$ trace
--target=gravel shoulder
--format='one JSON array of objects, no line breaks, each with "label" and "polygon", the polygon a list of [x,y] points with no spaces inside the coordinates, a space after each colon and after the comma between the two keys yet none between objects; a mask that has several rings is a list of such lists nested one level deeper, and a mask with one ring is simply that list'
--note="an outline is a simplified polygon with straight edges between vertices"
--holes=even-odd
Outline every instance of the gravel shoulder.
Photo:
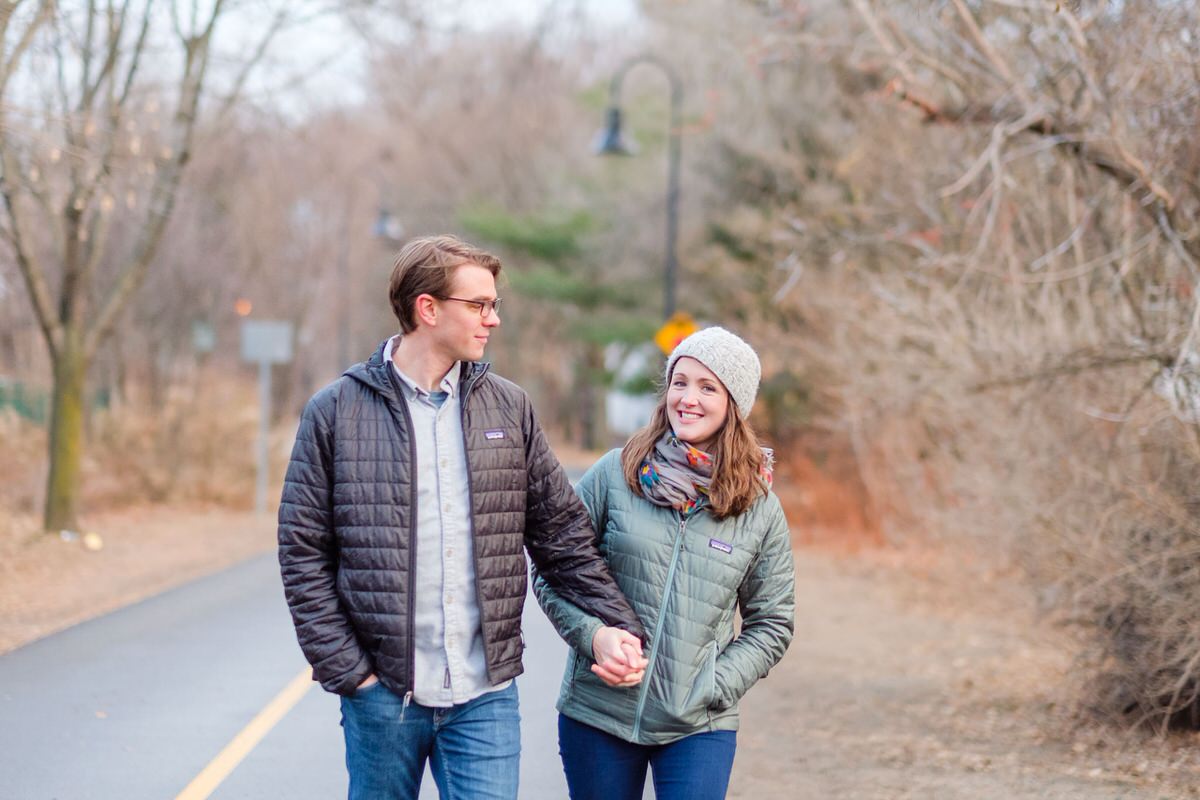
[{"label": "gravel shoulder", "polygon": [[1067,693],[1073,646],[1066,633],[1037,620],[1010,578],[973,576],[970,586],[948,584],[911,555],[875,551],[847,557],[801,547],[797,552],[797,637],[783,662],[747,695],[742,704],[742,726],[730,797],[858,800],[1015,798],[1070,800],[1200,797],[1199,737],[1189,734],[1158,740],[1081,722]]}]

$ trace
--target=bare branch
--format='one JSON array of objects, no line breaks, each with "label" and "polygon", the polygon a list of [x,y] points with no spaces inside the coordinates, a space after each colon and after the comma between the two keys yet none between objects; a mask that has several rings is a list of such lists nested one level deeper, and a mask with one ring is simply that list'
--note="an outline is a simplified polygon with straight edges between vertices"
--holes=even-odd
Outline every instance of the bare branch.
[{"label": "bare branch", "polygon": [[[114,98],[115,81],[109,79],[103,83],[107,88],[106,104],[107,114],[106,134],[100,148],[94,179],[81,186],[76,193],[78,197],[77,203],[85,210],[93,202],[95,195],[107,185],[125,108],[141,56],[144,50],[150,22],[150,15],[154,0],[147,0],[139,32],[130,52],[130,62],[120,97]],[[122,8],[119,24],[109,26],[108,34],[107,61],[111,63],[106,68],[110,74],[119,58],[128,2]],[[81,268],[82,285],[86,286],[94,270],[96,259],[90,257]],[[92,89],[97,91],[101,83],[99,79]],[[93,101],[89,100],[87,105],[89,109]]]},{"label": "bare branch", "polygon": [[[86,12],[86,23],[80,49],[81,73],[81,84],[86,87],[89,83],[90,78],[93,54],[94,26],[96,14],[95,0],[88,0]],[[111,0],[108,6],[111,10]]]},{"label": "bare branch", "polygon": [[141,56],[145,49],[151,18],[151,12],[155,0],[147,0],[143,11],[142,22],[139,32],[132,49],[123,87],[115,106],[118,111],[124,107],[131,91],[140,64]]},{"label": "bare branch", "polygon": [[988,60],[1025,107],[1027,112],[1031,111],[1034,104],[1028,92],[1014,76],[1008,65],[991,44],[984,35],[971,11],[967,8],[963,0],[951,0],[976,44]]},{"label": "bare branch", "polygon": [[173,149],[169,156],[161,159],[151,190],[147,215],[131,255],[111,288],[84,339],[85,353],[90,357],[114,326],[118,316],[134,293],[144,281],[150,264],[155,255],[174,206],[184,167],[190,157],[199,104],[208,65],[212,31],[224,4],[218,0],[203,32],[184,40],[184,68],[179,87],[179,101],[173,118],[174,138]]},{"label": "bare branch", "polygon": [[230,92],[224,99],[215,116],[218,125],[226,119],[240,97],[251,73],[260,63],[265,56],[271,42],[283,28],[289,17],[287,5],[281,5],[277,10],[266,30],[259,40],[250,57],[243,64]]},{"label": "bare branch", "polygon": [[1115,348],[1088,352],[1082,352],[1069,355],[1060,362],[1021,374],[974,383],[967,387],[968,392],[976,394],[1004,388],[1008,388],[1090,372],[1147,363],[1153,363],[1160,367],[1174,364],[1175,354],[1164,351],[1137,353],[1121,353]]},{"label": "bare branch", "polygon": [[[1116,180],[1128,191],[1147,190],[1155,198],[1155,202],[1143,205],[1150,217],[1168,233],[1172,243],[1188,254],[1188,262],[1194,265],[1196,261],[1187,243],[1183,242],[1175,231],[1177,224],[1174,219],[1176,200],[1159,183],[1144,173],[1146,167],[1118,142],[1113,144],[1120,149],[1117,156],[1099,150],[1081,133],[1060,130],[1058,126],[1039,112],[1031,112],[1021,119],[1004,124],[1006,137],[1025,132],[1053,139],[1055,144],[1072,153],[1085,163]],[[993,120],[992,112],[984,109],[968,108],[944,110],[931,101],[909,91],[896,80],[889,84],[890,92],[902,101],[919,109],[927,121],[943,124],[977,123]],[[986,163],[985,152],[963,178],[943,190],[948,195],[960,191],[976,177]]]},{"label": "bare branch", "polygon": [[[0,77],[0,98],[7,97],[7,85],[21,59],[32,43],[40,29],[53,18],[55,7],[54,0],[40,0],[38,13],[23,32],[12,52],[4,61]],[[4,9],[4,16],[0,17],[0,32],[7,32],[7,27],[12,14],[15,10],[17,4],[10,4],[8,8]],[[0,39],[0,52],[2,52],[4,39]]]},{"label": "bare branch", "polygon": [[916,76],[906,62],[901,58],[899,49],[895,43],[890,39],[876,15],[866,0],[852,0],[852,5],[867,25],[873,36],[890,58],[893,67],[908,83],[917,83]]},{"label": "bare branch", "polygon": [[[85,111],[90,109],[100,88],[111,76],[119,59],[124,31],[125,22],[130,0],[121,5],[120,14],[114,17],[111,2],[107,12],[107,47],[105,48],[104,61],[94,80],[90,81],[86,70],[81,82],[83,88],[79,102],[79,111]],[[89,20],[89,37],[91,25]]]},{"label": "bare branch", "polygon": [[[18,188],[19,170],[11,148],[6,141],[0,141],[0,154],[4,167],[4,178],[0,183],[0,192],[3,196],[9,219],[9,239],[18,268],[26,285],[35,317],[54,359],[62,348],[63,328],[55,316],[51,293],[47,283],[45,270],[28,245],[24,232],[23,215],[20,210]],[[0,124],[4,119],[0,115]]]}]

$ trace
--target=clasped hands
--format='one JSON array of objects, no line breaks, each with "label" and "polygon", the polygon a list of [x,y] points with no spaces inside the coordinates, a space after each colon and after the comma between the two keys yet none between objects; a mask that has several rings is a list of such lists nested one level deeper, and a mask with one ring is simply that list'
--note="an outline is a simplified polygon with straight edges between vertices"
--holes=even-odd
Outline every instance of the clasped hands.
[{"label": "clasped hands", "polygon": [[[641,682],[648,661],[643,655],[641,641],[631,633],[614,627],[604,626],[597,630],[593,637],[593,658],[595,663],[590,670],[610,686],[623,688],[635,686]],[[377,681],[377,677],[372,673],[358,685],[358,691],[373,685]]]},{"label": "clasped hands", "polygon": [[615,627],[605,626],[597,630],[592,639],[593,658],[595,663],[590,670],[609,686],[622,688],[635,686],[641,682],[648,661],[643,655],[641,641],[631,633]]}]

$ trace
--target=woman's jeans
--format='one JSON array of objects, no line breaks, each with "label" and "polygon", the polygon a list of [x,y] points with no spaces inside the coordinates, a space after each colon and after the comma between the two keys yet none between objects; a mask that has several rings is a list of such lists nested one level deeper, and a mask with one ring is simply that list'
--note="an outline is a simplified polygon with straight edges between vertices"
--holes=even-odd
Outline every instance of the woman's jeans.
[{"label": "woman's jeans", "polygon": [[651,767],[656,800],[721,800],[726,794],[736,748],[736,731],[718,731],[698,733],[665,745],[642,745],[630,743],[559,714],[559,745],[571,800],[642,800],[647,766]]},{"label": "woman's jeans", "polygon": [[517,799],[520,746],[520,722],[516,682],[508,687],[449,708],[432,708],[411,703],[404,709],[403,700],[378,682],[350,697],[341,698],[342,721],[345,737],[350,800],[416,800],[427,759],[442,800],[513,800]]}]

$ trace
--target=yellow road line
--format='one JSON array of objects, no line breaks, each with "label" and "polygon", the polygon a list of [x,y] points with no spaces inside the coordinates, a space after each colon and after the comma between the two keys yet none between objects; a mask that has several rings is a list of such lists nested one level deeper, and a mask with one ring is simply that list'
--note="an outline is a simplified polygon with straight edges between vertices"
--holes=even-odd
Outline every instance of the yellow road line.
[{"label": "yellow road line", "polygon": [[302,698],[313,685],[311,669],[307,668],[298,675],[251,720],[229,743],[188,785],[175,800],[206,800],[222,782],[268,733]]}]

